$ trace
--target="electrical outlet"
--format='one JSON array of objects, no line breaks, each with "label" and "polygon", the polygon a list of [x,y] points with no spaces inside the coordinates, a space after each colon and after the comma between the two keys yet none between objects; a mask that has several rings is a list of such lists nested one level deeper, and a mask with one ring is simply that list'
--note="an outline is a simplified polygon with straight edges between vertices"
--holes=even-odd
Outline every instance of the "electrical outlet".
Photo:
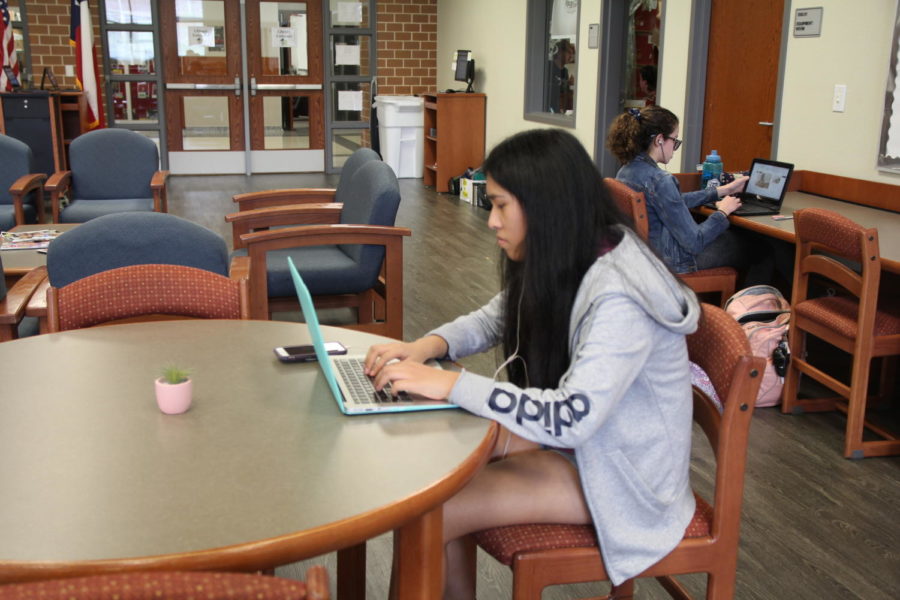
[{"label": "electrical outlet", "polygon": [[65,74],[66,76],[71,77],[75,76],[75,70],[74,65],[65,65]]},{"label": "electrical outlet", "polygon": [[845,110],[847,86],[842,84],[835,84],[832,109],[833,112],[844,112]]}]

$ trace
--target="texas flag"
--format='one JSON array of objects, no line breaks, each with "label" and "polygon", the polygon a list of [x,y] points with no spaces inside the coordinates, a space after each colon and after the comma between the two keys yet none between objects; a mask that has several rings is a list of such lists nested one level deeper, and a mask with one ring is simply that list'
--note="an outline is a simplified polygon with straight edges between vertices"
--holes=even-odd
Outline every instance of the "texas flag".
[{"label": "texas flag", "polygon": [[72,0],[71,13],[70,44],[75,47],[77,85],[83,91],[87,105],[87,112],[88,130],[105,126],[101,106],[97,79],[96,60],[93,38],[93,29],[88,0]]}]

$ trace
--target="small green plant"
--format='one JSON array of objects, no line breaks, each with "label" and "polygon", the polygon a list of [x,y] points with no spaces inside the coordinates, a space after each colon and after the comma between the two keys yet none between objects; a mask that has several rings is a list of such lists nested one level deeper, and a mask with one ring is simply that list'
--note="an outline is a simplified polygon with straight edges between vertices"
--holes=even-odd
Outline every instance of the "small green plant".
[{"label": "small green plant", "polygon": [[174,365],[168,365],[162,368],[161,375],[162,379],[165,383],[172,384],[178,384],[186,381],[191,373],[189,369],[184,369]]}]

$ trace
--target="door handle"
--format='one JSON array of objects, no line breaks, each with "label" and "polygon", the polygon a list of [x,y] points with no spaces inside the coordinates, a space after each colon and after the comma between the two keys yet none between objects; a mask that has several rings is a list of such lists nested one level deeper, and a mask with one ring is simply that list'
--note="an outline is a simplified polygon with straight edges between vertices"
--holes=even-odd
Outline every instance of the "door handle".
[{"label": "door handle", "polygon": [[763,126],[767,126],[771,127],[775,125],[774,124],[773,122],[760,121],[758,124]]},{"label": "door handle", "polygon": [[303,90],[322,90],[322,84],[257,84],[257,90],[277,91],[282,90],[282,91]]},{"label": "door handle", "polygon": [[256,78],[251,76],[250,81],[250,92],[252,96],[255,96],[257,92],[258,87],[257,85]]},{"label": "door handle", "polygon": [[234,81],[234,87],[235,95],[238,97],[242,96],[241,95],[241,83],[240,78],[239,76],[235,76]]}]

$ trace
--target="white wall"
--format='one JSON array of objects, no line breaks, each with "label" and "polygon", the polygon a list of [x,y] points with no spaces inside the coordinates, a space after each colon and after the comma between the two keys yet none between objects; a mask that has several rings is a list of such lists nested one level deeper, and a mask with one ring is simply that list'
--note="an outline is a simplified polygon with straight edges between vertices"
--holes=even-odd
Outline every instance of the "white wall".
[{"label": "white wall", "polygon": [[[858,3],[845,0],[819,0],[813,4],[824,8],[822,35],[818,38],[794,38],[789,28],[777,157],[804,169],[900,185],[900,176],[877,172],[876,165],[892,34],[898,0],[867,0]],[[522,118],[524,97],[526,4],[525,0],[438,0],[438,88],[456,87],[449,67],[455,49],[472,49],[477,65],[476,90],[487,94],[487,151],[504,138],[521,130],[544,126]],[[687,0],[666,2],[659,103],[681,116],[685,108],[688,38],[691,11]],[[593,155],[594,144],[599,50],[587,48],[587,25],[598,22],[604,0],[582,0],[578,49],[578,78],[575,134]],[[837,83],[848,85],[846,112],[831,113],[833,86]],[[811,5],[805,0],[789,0],[792,18],[795,9]],[[606,124],[601,124],[600,136],[605,136]],[[679,156],[671,164],[680,164]]]},{"label": "white wall", "polygon": [[[476,65],[475,91],[487,94],[486,139],[487,151],[508,136],[523,130],[548,126],[523,119],[524,104],[526,1],[520,0],[438,0],[438,89],[459,88],[460,84],[454,81],[450,66],[457,49],[472,50]],[[599,22],[601,0],[582,0],[579,33],[577,48],[576,127],[572,131],[592,154],[594,143],[599,50],[587,48],[587,24]]]},{"label": "white wall", "polygon": [[[876,166],[884,106],[884,97],[888,75],[893,26],[898,8],[898,0],[867,0],[863,2],[848,2],[844,0],[819,0],[811,5],[824,7],[821,37],[795,39],[792,34],[788,39],[784,90],[780,120],[778,159],[795,163],[796,168],[900,185],[900,176],[878,172]],[[831,112],[834,84],[845,84],[847,88],[846,111],[842,113]],[[796,9],[811,6],[807,0],[792,0],[791,17]]]}]

